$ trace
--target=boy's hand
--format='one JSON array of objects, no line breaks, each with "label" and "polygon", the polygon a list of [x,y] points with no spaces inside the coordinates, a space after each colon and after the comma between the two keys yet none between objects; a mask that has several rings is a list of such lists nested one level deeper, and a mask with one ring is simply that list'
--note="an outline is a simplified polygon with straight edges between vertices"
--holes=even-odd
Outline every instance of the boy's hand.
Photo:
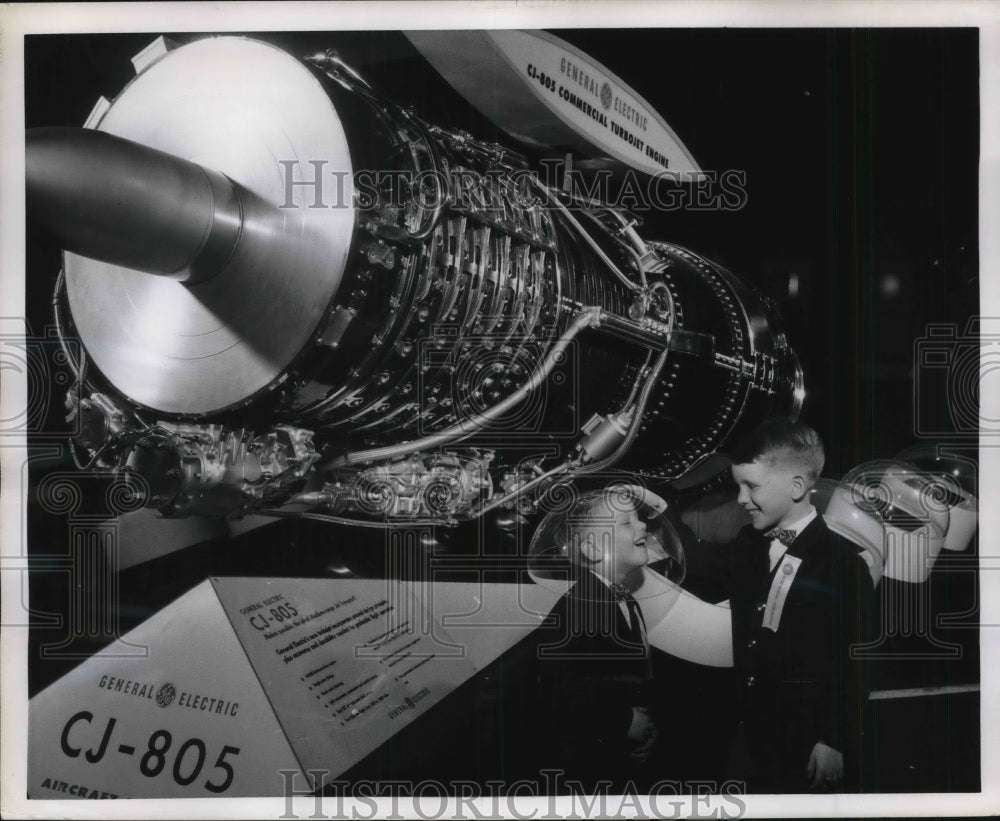
[{"label": "boy's hand", "polygon": [[823,787],[831,787],[843,778],[843,754],[822,742],[817,742],[812,749],[807,766],[807,776],[811,781],[810,786],[813,790]]}]

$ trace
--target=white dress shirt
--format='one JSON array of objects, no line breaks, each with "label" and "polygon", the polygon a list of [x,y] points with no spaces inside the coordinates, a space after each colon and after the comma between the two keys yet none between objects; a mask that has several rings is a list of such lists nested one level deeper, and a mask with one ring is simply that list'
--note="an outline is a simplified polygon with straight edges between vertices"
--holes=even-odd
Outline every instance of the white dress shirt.
[{"label": "white dress shirt", "polygon": [[[776,538],[771,540],[769,549],[770,569],[772,572],[786,551],[788,547]],[[810,505],[809,511],[792,525],[783,529],[795,531],[796,538],[817,515],[815,507]]]}]

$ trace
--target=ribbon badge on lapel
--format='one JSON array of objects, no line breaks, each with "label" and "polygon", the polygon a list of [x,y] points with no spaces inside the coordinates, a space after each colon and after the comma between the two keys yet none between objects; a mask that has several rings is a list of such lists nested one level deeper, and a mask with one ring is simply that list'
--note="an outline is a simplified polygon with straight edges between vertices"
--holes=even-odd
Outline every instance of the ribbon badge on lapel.
[{"label": "ribbon badge on lapel", "polygon": [[802,561],[799,557],[786,555],[782,559],[777,572],[774,576],[768,595],[764,613],[762,627],[777,632],[786,598]]}]

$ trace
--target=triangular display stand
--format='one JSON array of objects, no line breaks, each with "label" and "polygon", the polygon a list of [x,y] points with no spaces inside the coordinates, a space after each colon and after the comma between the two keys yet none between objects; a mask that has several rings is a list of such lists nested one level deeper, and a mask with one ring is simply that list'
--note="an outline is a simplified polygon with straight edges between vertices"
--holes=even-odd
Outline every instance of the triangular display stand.
[{"label": "triangular display stand", "polygon": [[[319,771],[332,780],[374,750],[533,630],[553,606],[559,595],[536,585],[447,582],[412,584],[395,580],[244,578],[209,578],[123,637],[131,644],[148,646],[147,658],[123,657],[111,651],[99,652],[33,698],[29,710],[29,796],[33,798],[129,798],[281,795],[291,774]],[[296,777],[296,790],[308,782]]]}]

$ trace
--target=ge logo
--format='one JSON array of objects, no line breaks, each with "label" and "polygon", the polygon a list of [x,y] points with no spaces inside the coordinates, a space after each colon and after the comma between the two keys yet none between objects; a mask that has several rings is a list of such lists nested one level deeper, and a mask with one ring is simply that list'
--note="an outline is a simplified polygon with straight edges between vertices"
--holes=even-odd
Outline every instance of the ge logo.
[{"label": "ge logo", "polygon": [[176,687],[171,683],[166,683],[159,688],[155,696],[156,703],[161,707],[166,707],[171,704],[176,696]]},{"label": "ge logo", "polygon": [[600,100],[602,105],[605,110],[611,106],[612,98],[612,91],[608,82],[603,82],[600,92]]}]

